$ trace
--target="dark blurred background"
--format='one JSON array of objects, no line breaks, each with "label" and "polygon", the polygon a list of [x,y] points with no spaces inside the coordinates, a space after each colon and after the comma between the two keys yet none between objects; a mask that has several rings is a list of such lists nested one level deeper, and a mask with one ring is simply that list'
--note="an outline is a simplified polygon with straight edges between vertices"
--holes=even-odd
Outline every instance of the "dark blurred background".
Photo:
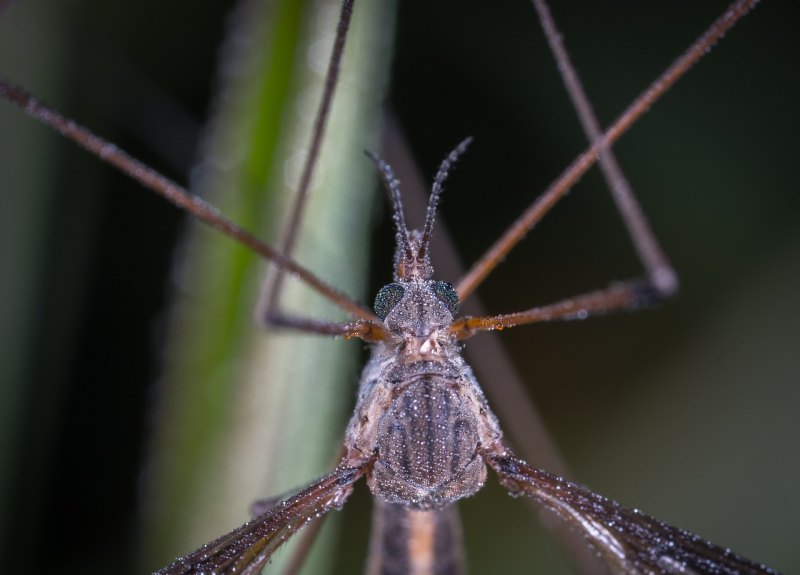
[{"label": "dark blurred background", "polygon": [[[653,310],[586,321],[514,329],[499,335],[576,479],[595,490],[787,572],[800,570],[794,535],[800,506],[797,407],[800,403],[800,196],[795,176],[798,124],[798,9],[794,3],[765,1],[618,143],[619,160],[682,280],[679,297]],[[158,378],[174,244],[181,231],[182,214],[6,105],[0,105],[0,470],[0,572],[103,572],[133,573],[153,387]],[[468,264],[586,147],[529,3],[466,1],[457,3],[402,1],[397,6],[396,51],[386,103],[395,111],[423,175],[430,178],[444,154],[468,134],[476,141],[452,175],[440,214]],[[125,2],[67,0],[55,3],[30,0],[8,5],[0,15],[0,72],[182,183],[187,180],[209,107],[218,53],[232,2]],[[478,291],[487,310],[500,313],[543,304],[638,274],[640,267],[599,175],[593,170]],[[610,123],[723,9],[725,2],[575,2],[552,7],[603,125]],[[472,572],[532,572],[520,557],[560,554],[551,539],[532,535],[530,512],[494,485],[462,506]],[[359,513],[368,498],[358,492],[346,543],[340,544],[339,572],[354,572],[363,557],[367,525]],[[375,218],[372,288],[390,278],[391,231],[386,213]],[[492,401],[492,379],[483,374],[482,383]]]}]

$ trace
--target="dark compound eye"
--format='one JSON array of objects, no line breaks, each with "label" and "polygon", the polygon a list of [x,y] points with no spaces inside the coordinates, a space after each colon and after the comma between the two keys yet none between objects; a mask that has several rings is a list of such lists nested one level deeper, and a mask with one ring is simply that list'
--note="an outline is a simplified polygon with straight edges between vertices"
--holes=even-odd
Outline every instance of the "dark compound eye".
[{"label": "dark compound eye", "polygon": [[445,304],[453,317],[455,317],[458,311],[459,305],[459,298],[457,292],[449,282],[437,281],[433,283],[432,289],[437,298]]},{"label": "dark compound eye", "polygon": [[396,283],[391,283],[382,287],[379,291],[375,299],[374,306],[374,310],[377,316],[383,321],[389,313],[402,299],[405,291],[401,285]]}]

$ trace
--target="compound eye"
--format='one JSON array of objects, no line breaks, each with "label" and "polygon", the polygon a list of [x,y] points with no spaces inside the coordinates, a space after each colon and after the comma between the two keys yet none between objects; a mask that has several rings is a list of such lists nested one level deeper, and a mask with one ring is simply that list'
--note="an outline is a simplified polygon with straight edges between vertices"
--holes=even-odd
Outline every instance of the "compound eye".
[{"label": "compound eye", "polygon": [[454,287],[450,283],[442,281],[435,281],[433,284],[432,289],[437,298],[445,304],[453,317],[455,317],[458,311],[459,305],[459,297]]},{"label": "compound eye", "polygon": [[379,291],[375,299],[374,306],[374,310],[377,316],[383,321],[394,307],[402,300],[405,289],[399,284],[393,282],[382,287]]}]

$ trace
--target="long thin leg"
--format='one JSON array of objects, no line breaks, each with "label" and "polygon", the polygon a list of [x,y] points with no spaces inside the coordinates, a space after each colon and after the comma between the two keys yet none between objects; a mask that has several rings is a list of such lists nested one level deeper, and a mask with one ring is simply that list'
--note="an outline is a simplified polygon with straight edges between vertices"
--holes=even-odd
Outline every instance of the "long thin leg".
[{"label": "long thin leg", "polygon": [[[311,184],[318,161],[338,81],[347,36],[352,16],[354,0],[343,0],[333,46],[327,69],[321,101],[316,113],[311,139],[303,167],[299,186],[295,194],[284,231],[279,243],[279,248],[282,253],[289,255],[293,253],[297,240],[302,219],[310,193]],[[282,312],[279,308],[284,284],[284,269],[279,266],[270,266],[264,281],[256,312],[256,318],[271,325],[320,334],[333,335],[359,336],[355,334],[336,333],[336,325]],[[360,318],[373,321],[378,318],[371,314],[367,317],[359,315]]]},{"label": "long thin leg", "polygon": [[617,283],[606,289],[571,298],[549,305],[506,315],[462,318],[453,325],[452,330],[460,338],[464,339],[481,330],[501,329],[518,325],[563,319],[583,319],[591,315],[641,307],[652,300],[670,295],[677,287],[677,278],[668,263],[610,150],[611,144],[670,86],[756,3],[752,1],[737,1],[657,80],[653,83],[603,135],[586,96],[561,42],[558,32],[547,8],[541,0],[534,0],[547,36],[584,127],[593,143],[592,147],[578,158],[562,175],[509,229],[472,268],[457,287],[461,299],[470,294],[508,252],[555,204],[594,162],[598,160],[647,272],[647,279]]},{"label": "long thin leg", "polygon": [[597,149],[599,165],[632,240],[646,271],[648,280],[660,296],[668,296],[676,291],[678,282],[676,275],[653,232],[610,146],[604,143],[602,130],[580,79],[571,60],[545,0],[533,0],[539,19],[563,80],[586,135],[592,145]]},{"label": "long thin leg", "polygon": [[729,7],[690,48],[686,51],[628,107],[603,135],[601,144],[592,146],[581,154],[562,174],[507,230],[472,267],[456,288],[462,301],[471,294],[508,253],[571,188],[598,159],[599,149],[609,147],[681,77],[724,36],[726,32],[756,4],[758,0],[739,0]]},{"label": "long thin leg", "polygon": [[[23,90],[0,77],[0,96],[19,107],[28,114],[44,123],[85,149],[192,215],[199,220],[245,246],[281,268],[297,276],[325,298],[357,318],[369,321],[375,319],[374,313],[324,281],[286,255],[268,245],[237,225],[199,197],[192,195],[188,191],[74,121],[67,118]],[[339,331],[348,331],[344,327]]]},{"label": "long thin leg", "polygon": [[582,320],[591,316],[623,310],[634,310],[643,307],[660,297],[649,283],[640,279],[614,284],[609,288],[563,300],[556,303],[510,314],[475,317],[466,316],[458,319],[452,324],[451,331],[460,339],[467,339],[479,331],[502,329],[520,325],[560,320]]}]

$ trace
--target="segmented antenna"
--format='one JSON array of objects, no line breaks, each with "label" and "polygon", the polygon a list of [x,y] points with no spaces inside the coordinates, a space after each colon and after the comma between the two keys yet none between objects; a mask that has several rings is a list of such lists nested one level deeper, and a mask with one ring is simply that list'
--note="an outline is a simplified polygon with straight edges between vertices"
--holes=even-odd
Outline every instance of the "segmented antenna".
[{"label": "segmented antenna", "polygon": [[442,161],[434,179],[427,209],[426,220],[424,226],[418,254],[419,259],[424,259],[427,255],[427,250],[429,245],[438,204],[440,196],[443,190],[443,185],[449,175],[449,171],[458,159],[467,149],[474,139],[471,136],[466,138],[455,147]]},{"label": "segmented antenna", "polygon": [[399,183],[390,165],[374,153],[368,150],[363,151],[377,166],[380,172],[382,180],[386,188],[393,206],[393,218],[396,229],[396,241],[398,246],[404,251],[406,261],[413,261],[413,255],[409,238],[409,232],[405,222],[402,201],[399,188]]}]

